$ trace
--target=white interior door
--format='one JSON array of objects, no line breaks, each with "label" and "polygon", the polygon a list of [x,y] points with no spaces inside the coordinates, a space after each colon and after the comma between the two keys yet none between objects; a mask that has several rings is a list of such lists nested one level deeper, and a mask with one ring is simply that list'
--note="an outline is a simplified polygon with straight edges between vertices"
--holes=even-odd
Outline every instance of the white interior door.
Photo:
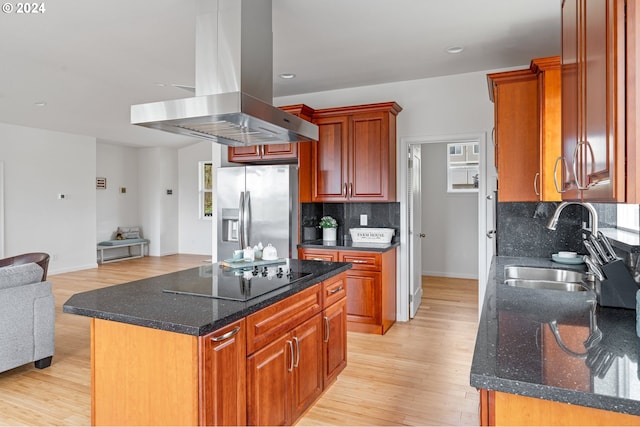
[{"label": "white interior door", "polygon": [[421,264],[422,256],[422,242],[423,236],[421,222],[422,218],[421,181],[421,146],[417,144],[409,145],[408,160],[408,177],[407,181],[408,185],[409,247],[409,282],[410,298],[409,306],[411,319],[415,316],[420,305],[423,291],[422,288],[422,268]]}]

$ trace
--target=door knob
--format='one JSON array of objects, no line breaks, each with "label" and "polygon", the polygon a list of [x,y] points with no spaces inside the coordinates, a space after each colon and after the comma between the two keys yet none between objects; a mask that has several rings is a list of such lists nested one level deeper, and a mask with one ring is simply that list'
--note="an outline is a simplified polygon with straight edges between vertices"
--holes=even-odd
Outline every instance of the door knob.
[{"label": "door knob", "polygon": [[421,238],[425,238],[426,236],[426,234],[422,233],[420,233],[419,236]]}]

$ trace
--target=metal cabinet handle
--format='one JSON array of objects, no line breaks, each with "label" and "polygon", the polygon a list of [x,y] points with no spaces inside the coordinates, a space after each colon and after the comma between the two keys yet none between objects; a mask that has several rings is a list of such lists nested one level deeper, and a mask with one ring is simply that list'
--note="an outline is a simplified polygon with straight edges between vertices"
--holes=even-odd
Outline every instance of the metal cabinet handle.
[{"label": "metal cabinet handle", "polygon": [[344,289],[342,285],[337,288],[333,289],[328,292],[330,296],[331,295],[336,294],[338,292],[342,291]]},{"label": "metal cabinet handle", "polygon": [[323,259],[321,258],[312,258],[312,260],[319,261],[323,261]]},{"label": "metal cabinet handle", "polygon": [[349,198],[353,197],[353,185],[351,182],[349,185]]},{"label": "metal cabinet handle", "polygon": [[297,368],[299,366],[300,358],[300,346],[298,337],[294,337],[293,339],[296,345],[296,354],[295,361],[293,365],[293,367]]},{"label": "metal cabinet handle", "polygon": [[574,179],[577,186],[578,190],[586,190],[590,188],[593,184],[587,184],[585,187],[580,181],[578,173],[577,168],[578,153],[581,152],[581,146],[585,146],[588,148],[591,155],[591,159],[592,171],[595,164],[595,156],[592,147],[588,141],[579,141],[574,150],[573,157],[573,165]]},{"label": "metal cabinet handle", "polygon": [[534,186],[534,191],[537,196],[541,196],[540,195],[538,188],[538,180],[540,176],[540,174],[541,173],[537,172],[534,177],[533,188]]},{"label": "metal cabinet handle", "polygon": [[237,326],[237,327],[230,331],[224,334],[217,337],[213,337],[212,336],[211,341],[216,342],[224,341],[225,340],[232,337],[237,334],[240,330],[240,326]]},{"label": "metal cabinet handle", "polygon": [[495,234],[497,234],[496,230],[489,230],[486,234],[486,236],[490,239],[492,239]]},{"label": "metal cabinet handle", "polygon": [[290,364],[288,369],[288,372],[292,372],[292,371],[294,367],[294,350],[292,341],[287,340],[287,344],[289,345],[290,353]]},{"label": "metal cabinet handle", "polygon": [[324,338],[323,342],[326,343],[329,341],[330,333],[330,327],[329,318],[326,316],[324,316],[325,331]]},{"label": "metal cabinet handle", "polygon": [[362,264],[366,264],[369,263],[365,260],[362,260],[355,259],[348,261],[352,263]]},{"label": "metal cabinet handle", "polygon": [[562,161],[564,168],[564,170],[568,170],[568,166],[566,160],[563,156],[559,156],[556,160],[554,166],[553,174],[554,180],[553,179],[555,188],[558,193],[563,193],[568,191],[562,188],[561,188],[564,184],[564,183],[559,188],[557,178],[557,170],[559,162]]},{"label": "metal cabinet handle", "polygon": [[343,189],[342,196],[346,198],[347,196],[347,183],[345,182],[343,186]]}]

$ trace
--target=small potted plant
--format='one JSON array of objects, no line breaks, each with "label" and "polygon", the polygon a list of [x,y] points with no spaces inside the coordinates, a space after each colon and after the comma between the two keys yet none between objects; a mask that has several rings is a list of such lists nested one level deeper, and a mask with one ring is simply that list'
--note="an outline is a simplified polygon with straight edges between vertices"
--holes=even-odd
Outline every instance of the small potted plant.
[{"label": "small potted plant", "polygon": [[330,216],[325,216],[320,219],[319,227],[323,229],[323,241],[336,241],[337,230],[338,224],[334,218]]}]

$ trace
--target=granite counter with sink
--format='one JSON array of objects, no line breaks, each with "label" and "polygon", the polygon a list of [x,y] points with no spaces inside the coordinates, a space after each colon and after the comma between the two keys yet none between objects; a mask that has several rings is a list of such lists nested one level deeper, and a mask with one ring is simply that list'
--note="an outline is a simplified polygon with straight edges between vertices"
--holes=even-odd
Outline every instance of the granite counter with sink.
[{"label": "granite counter with sink", "polygon": [[594,291],[573,292],[552,290],[517,288],[504,284],[505,266],[510,265],[585,270],[585,265],[561,265],[545,258],[515,257],[494,257],[490,272],[476,342],[471,371],[471,385],[479,389],[493,391],[614,412],[640,416],[640,373],[638,365],[640,350],[640,340],[636,334],[636,311],[632,310],[600,307],[595,304],[596,296]]}]

